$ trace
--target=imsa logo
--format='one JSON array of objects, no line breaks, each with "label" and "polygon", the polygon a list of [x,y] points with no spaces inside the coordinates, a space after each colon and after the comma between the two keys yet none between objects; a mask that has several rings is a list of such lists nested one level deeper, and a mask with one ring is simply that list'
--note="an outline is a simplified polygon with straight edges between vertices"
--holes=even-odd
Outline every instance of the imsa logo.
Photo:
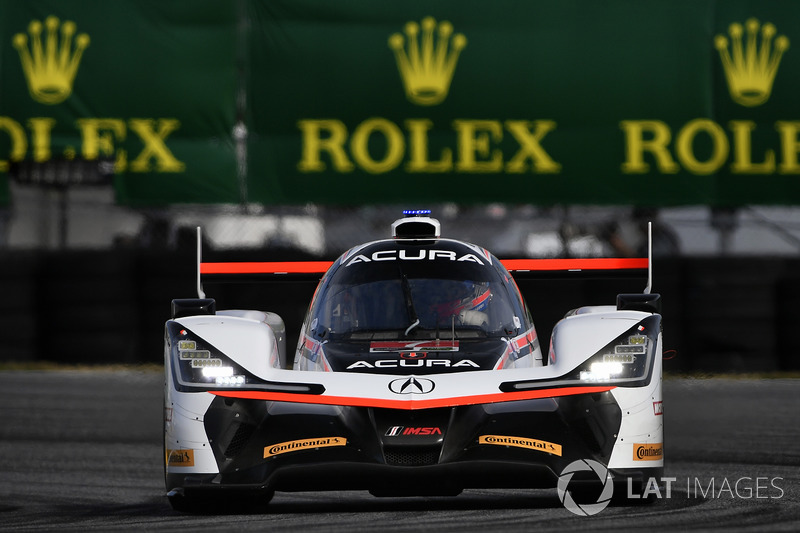
[{"label": "imsa logo", "polygon": [[438,427],[414,427],[394,426],[389,428],[385,434],[385,436],[398,436],[417,435],[421,436],[438,435],[442,435],[442,430]]}]

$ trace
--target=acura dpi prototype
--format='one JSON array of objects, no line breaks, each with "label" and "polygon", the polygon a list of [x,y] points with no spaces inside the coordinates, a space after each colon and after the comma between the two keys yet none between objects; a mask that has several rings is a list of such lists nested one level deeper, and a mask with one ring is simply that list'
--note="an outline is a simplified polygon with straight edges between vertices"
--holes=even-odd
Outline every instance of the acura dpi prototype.
[{"label": "acura dpi prototype", "polygon": [[[569,310],[545,340],[540,338],[513,276],[533,276],[540,272],[615,269],[650,270],[650,259],[501,260],[479,246],[440,237],[440,223],[425,212],[409,214],[392,225],[391,238],[356,246],[331,263],[202,263],[198,244],[198,298],[174,300],[165,335],[164,463],[167,495],[174,509],[198,512],[240,503],[265,504],[276,491],[367,490],[376,496],[455,495],[468,488],[555,488],[564,469],[574,461],[590,460],[604,466],[614,483],[634,488],[663,475],[662,347],[660,295],[650,293],[650,280],[642,294],[619,294],[615,305],[595,305]],[[201,279],[218,274],[282,274],[294,272],[322,274],[306,315],[293,356],[287,352],[284,322],[277,314],[258,310],[216,310],[215,300],[205,297]]]}]

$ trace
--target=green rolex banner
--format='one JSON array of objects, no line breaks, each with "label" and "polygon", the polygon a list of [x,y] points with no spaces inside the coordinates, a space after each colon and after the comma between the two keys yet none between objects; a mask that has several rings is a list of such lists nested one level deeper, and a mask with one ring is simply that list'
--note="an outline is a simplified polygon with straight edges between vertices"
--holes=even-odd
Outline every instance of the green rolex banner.
[{"label": "green rolex banner", "polygon": [[112,166],[117,203],[140,207],[178,203],[349,204],[396,202],[514,202],[540,204],[727,205],[756,204],[800,204],[800,31],[800,8],[794,0],[641,0],[441,1],[209,0],[29,1],[0,0],[0,205],[11,203],[8,180],[46,184],[60,164],[103,162]]},{"label": "green rolex banner", "polygon": [[[12,174],[17,162],[36,163],[24,179],[44,185],[58,183],[58,169],[75,161],[108,160],[114,167],[113,183],[119,204],[149,205],[179,202],[237,202],[241,199],[232,134],[236,113],[236,46],[237,40],[235,3],[206,0],[178,1],[34,1],[26,2],[0,1],[0,173]],[[6,180],[0,188],[0,203],[9,202]]]},{"label": "green rolex banner", "polygon": [[800,7],[796,2],[702,1],[498,1],[308,2],[251,2],[252,28],[249,52],[252,68],[248,94],[253,107],[247,185],[251,200],[274,202],[500,201],[538,203],[685,204],[800,203],[800,99]]}]

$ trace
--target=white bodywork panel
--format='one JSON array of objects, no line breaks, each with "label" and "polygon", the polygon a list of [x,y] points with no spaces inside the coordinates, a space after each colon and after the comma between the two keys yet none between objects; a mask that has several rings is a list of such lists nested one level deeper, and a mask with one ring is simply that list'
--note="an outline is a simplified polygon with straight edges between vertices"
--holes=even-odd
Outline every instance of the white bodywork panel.
[{"label": "white bodywork panel", "polygon": [[[297,371],[280,368],[276,336],[268,324],[269,314],[257,311],[221,311],[216,315],[185,317],[176,320],[195,333],[257,377],[266,381],[286,383],[320,383],[326,388],[323,396],[376,402],[378,406],[391,407],[391,402],[441,402],[440,406],[446,406],[448,398],[458,400],[467,397],[483,397],[479,403],[503,402],[514,394],[502,393],[498,387],[505,382],[540,380],[544,388],[562,385],[560,379],[650,314],[637,311],[618,311],[612,306],[579,308],[557,324],[553,331],[552,348],[556,358],[546,366],[455,372],[414,376],[435,383],[434,389],[422,395],[415,393],[400,395],[391,391],[391,382],[413,376],[362,373]],[[622,422],[608,466],[612,468],[655,467],[663,465],[663,455],[658,459],[634,460],[634,444],[663,444],[663,417],[661,413],[661,338],[659,334],[650,384],[645,387],[615,387],[610,391],[622,410]],[[166,385],[165,425],[167,450],[194,450],[194,466],[167,465],[169,473],[217,473],[218,469],[203,426],[203,415],[216,396],[208,392],[181,393],[176,390],[169,379]],[[603,382],[571,383],[572,385],[603,386]],[[171,365],[168,351],[165,355],[165,365]]]},{"label": "white bodywork panel", "polygon": [[[663,446],[664,440],[662,384],[662,373],[661,356],[655,360],[652,378],[648,386],[640,388],[629,388],[617,387],[611,391],[622,410],[622,423],[608,464],[608,468],[632,468],[645,466],[654,467],[664,466]],[[659,458],[643,460],[635,458],[634,447],[638,444],[660,445],[662,453]],[[659,335],[657,353],[661,353],[661,335]]]}]

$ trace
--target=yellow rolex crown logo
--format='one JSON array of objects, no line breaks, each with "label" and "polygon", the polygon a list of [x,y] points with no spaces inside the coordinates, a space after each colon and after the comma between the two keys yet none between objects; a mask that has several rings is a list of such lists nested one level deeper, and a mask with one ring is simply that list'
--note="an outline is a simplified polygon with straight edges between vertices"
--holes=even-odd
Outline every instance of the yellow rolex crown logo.
[{"label": "yellow rolex crown logo", "polygon": [[[750,107],[760,105],[768,100],[782,55],[789,47],[789,39],[782,35],[774,39],[777,30],[773,24],[767,23],[762,26],[754,17],[746,21],[744,29],[740,23],[732,23],[729,28],[730,41],[723,35],[716,35],[715,46],[719,52],[731,96],[735,102]],[[761,36],[759,44],[759,27]]]},{"label": "yellow rolex crown logo", "polygon": [[13,44],[19,53],[31,96],[37,101],[46,104],[57,104],[62,102],[72,93],[72,86],[83,51],[89,46],[90,38],[85,32],[76,36],[74,50],[72,44],[76,29],[75,22],[65,21],[61,27],[61,38],[59,43],[58,29],[60,22],[54,15],[45,20],[46,33],[43,41],[42,34],[43,24],[35,19],[29,25],[30,49],[28,45],[28,36],[22,32],[13,36]]},{"label": "yellow rolex crown logo", "polygon": [[467,45],[467,39],[462,33],[453,34],[453,26],[447,20],[437,24],[433,17],[425,17],[421,23],[421,36],[420,25],[413,21],[406,24],[404,29],[405,37],[400,33],[392,34],[388,41],[389,46],[394,52],[397,66],[403,81],[407,98],[413,103],[420,105],[433,105],[441,103],[446,98],[460,52]]}]

